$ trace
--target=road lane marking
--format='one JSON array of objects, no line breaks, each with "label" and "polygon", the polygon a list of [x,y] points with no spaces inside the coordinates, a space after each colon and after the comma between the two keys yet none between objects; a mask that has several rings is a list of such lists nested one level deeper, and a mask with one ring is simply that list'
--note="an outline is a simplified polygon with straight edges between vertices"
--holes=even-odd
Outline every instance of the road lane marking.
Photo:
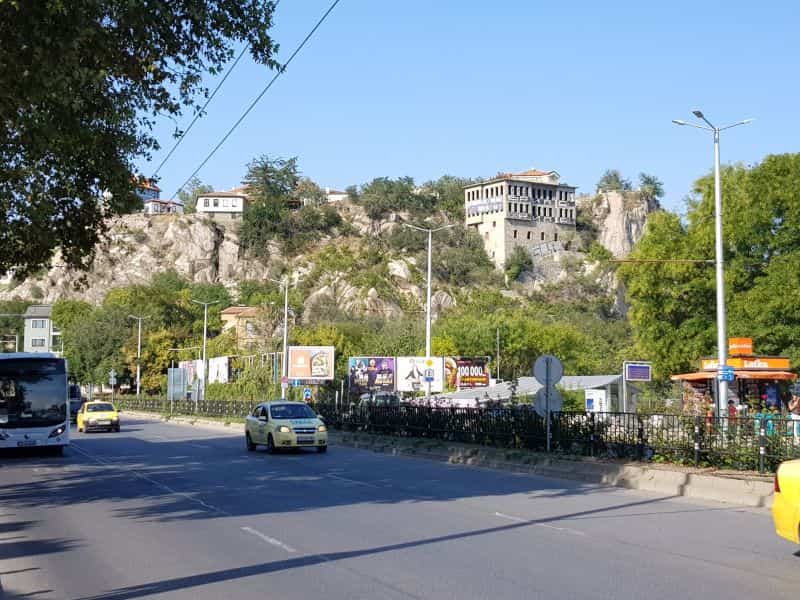
[{"label": "road lane marking", "polygon": [[274,546],[282,549],[288,553],[292,554],[297,552],[294,548],[277,539],[271,537],[253,528],[245,526],[240,529],[245,532],[253,535]]},{"label": "road lane marking", "polygon": [[[138,472],[132,468],[128,468],[125,472],[150,483],[170,494],[181,497],[199,505],[211,512],[215,512],[223,516],[232,516],[232,514],[215,506],[211,505],[200,499],[186,492],[180,492],[148,476]],[[70,446],[88,458],[100,464],[108,466],[114,466],[113,462],[102,459],[91,454],[72,443]]]},{"label": "road lane marking", "polygon": [[332,479],[363,486],[379,489],[383,488],[385,486],[379,486],[371,483],[340,476],[336,474],[331,473],[327,473],[326,476]]},{"label": "road lane marking", "polygon": [[495,512],[495,516],[519,523],[525,523],[536,526],[541,527],[585,537],[586,535],[584,532],[565,527],[560,527],[514,516],[499,512]]}]

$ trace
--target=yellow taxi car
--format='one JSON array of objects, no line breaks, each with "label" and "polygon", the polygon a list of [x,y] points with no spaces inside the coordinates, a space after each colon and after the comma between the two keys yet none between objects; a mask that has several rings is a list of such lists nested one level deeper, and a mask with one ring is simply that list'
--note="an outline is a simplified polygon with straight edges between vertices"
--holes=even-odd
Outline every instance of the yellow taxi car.
[{"label": "yellow taxi car", "polygon": [[260,403],[246,419],[245,426],[246,447],[248,451],[255,451],[258,445],[266,446],[267,451],[271,453],[279,449],[290,449],[308,447],[315,447],[319,453],[327,452],[328,433],[324,423],[311,407],[302,402],[281,401]]},{"label": "yellow taxi car", "polygon": [[94,401],[84,403],[78,412],[76,421],[78,432],[101,431],[120,431],[120,421],[118,412],[110,402],[102,401]]},{"label": "yellow taxi car", "polygon": [[800,543],[800,460],[792,460],[781,463],[775,476],[775,489],[772,513],[777,534],[795,543]]}]

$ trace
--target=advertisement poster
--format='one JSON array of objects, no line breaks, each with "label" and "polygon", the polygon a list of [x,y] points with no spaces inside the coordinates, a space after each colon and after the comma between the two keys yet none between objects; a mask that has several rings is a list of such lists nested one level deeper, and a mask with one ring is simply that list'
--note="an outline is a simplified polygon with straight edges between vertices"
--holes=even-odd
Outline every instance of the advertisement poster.
[{"label": "advertisement poster", "polygon": [[288,365],[288,378],[310,381],[319,381],[332,380],[334,376],[334,346],[291,346],[289,350]]},{"label": "advertisement poster", "polygon": [[229,358],[226,355],[221,357],[216,357],[208,359],[209,365],[209,375],[208,379],[209,383],[228,383],[230,378]]},{"label": "advertisement poster", "polygon": [[410,392],[417,391],[427,391],[429,381],[431,393],[440,393],[444,391],[444,361],[442,357],[397,357],[396,383],[397,390]]},{"label": "advertisement poster", "polygon": [[395,357],[350,357],[348,362],[349,384],[350,394],[357,395],[372,392],[395,392]]},{"label": "advertisement poster", "polygon": [[203,372],[203,365],[201,360],[186,360],[178,362],[178,367],[186,370],[186,382],[188,386],[192,386],[197,378],[202,378]]},{"label": "advertisement poster", "polygon": [[601,413],[608,412],[607,397],[606,390],[602,389],[584,389],[585,396],[586,410],[588,412],[594,412]]},{"label": "advertisement poster", "polygon": [[488,357],[445,357],[444,361],[446,388],[450,390],[469,388],[473,388],[488,387],[490,383],[490,366]]}]

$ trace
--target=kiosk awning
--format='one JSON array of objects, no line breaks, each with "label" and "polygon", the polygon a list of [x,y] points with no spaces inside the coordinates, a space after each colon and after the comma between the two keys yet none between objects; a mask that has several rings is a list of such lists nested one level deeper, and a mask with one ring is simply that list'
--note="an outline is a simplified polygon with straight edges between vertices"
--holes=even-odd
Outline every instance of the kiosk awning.
[{"label": "kiosk awning", "polygon": [[[797,375],[788,371],[758,371],[736,370],[734,374],[736,379],[761,380],[781,380],[792,381],[797,379]],[[713,380],[716,376],[716,372],[708,371],[701,371],[699,372],[673,375],[669,378],[674,381],[696,381]]]}]

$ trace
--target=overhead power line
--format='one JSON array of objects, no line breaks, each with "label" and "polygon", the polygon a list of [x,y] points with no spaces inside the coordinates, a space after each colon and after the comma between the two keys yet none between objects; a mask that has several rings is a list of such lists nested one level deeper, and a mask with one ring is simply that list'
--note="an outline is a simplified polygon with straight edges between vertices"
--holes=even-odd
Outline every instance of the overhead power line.
[{"label": "overhead power line", "polygon": [[170,150],[152,174],[151,179],[155,179],[162,168],[180,145],[199,118],[203,115],[206,109],[226,80],[233,71],[245,53],[250,47],[249,43],[241,51],[230,68],[215,88],[204,104],[194,117],[186,129],[183,131]]},{"label": "overhead power line", "polygon": [[[250,47],[248,43],[238,55],[230,68],[218,83],[209,97],[194,117],[187,128],[181,134],[171,149],[158,166],[150,178],[154,180],[160,171],[187,135],[199,118],[204,114],[206,109],[222,86],[238,64],[241,59]],[[275,10],[279,5],[281,0],[277,0],[275,4]]]},{"label": "overhead power line", "polygon": [[285,72],[289,65],[331,13],[341,0],[334,0],[327,10],[317,22],[307,35],[260,93],[255,98],[243,113],[193,172],[175,192],[171,197],[173,200],[181,190],[192,180],[214,155],[269,90],[278,78]]}]

